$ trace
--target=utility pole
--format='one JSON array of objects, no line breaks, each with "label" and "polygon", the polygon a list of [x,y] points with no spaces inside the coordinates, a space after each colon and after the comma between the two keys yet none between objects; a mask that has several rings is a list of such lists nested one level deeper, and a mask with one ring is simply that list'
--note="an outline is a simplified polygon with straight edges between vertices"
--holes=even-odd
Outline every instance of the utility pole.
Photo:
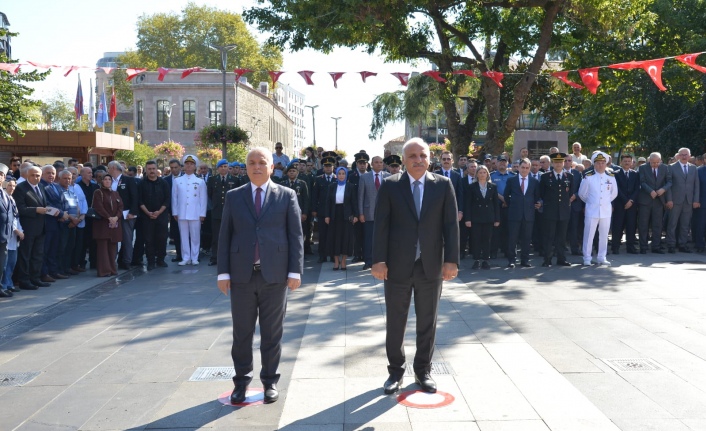
[{"label": "utility pole", "polygon": [[315,121],[315,109],[320,105],[309,106],[311,105],[305,105],[305,108],[311,108],[312,112],[313,133],[313,145],[316,150],[317,145],[316,144]]},{"label": "utility pole", "polygon": [[330,117],[335,120],[335,151],[338,151],[338,120],[342,118],[343,117]]},{"label": "utility pole", "polygon": [[[226,81],[227,53],[237,47],[233,44],[221,46],[213,44],[207,44],[210,48],[220,52],[221,56],[222,83],[222,112],[221,123],[226,126],[227,124],[226,95]],[[227,159],[227,144],[225,138],[222,143],[222,157]]]}]

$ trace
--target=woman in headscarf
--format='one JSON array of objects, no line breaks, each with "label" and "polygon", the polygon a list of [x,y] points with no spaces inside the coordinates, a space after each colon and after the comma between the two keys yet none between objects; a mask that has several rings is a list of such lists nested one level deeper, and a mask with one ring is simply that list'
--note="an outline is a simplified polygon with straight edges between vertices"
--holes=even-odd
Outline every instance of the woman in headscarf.
[{"label": "woman in headscarf", "polygon": [[112,190],[112,183],[113,179],[111,175],[106,173],[100,183],[100,188],[94,191],[92,206],[101,219],[93,221],[93,238],[96,242],[97,254],[97,273],[99,277],[105,277],[113,275],[117,275],[116,258],[117,252],[117,243],[122,240],[122,230],[120,227],[120,220],[122,217],[123,203],[118,192]]},{"label": "woman in headscarf", "polygon": [[335,170],[337,181],[329,185],[326,208],[325,221],[328,225],[328,255],[334,255],[334,270],[347,270],[346,263],[347,256],[353,254],[354,236],[353,225],[358,221],[357,216],[358,212],[355,186],[347,181],[348,172],[346,168],[340,167]]}]

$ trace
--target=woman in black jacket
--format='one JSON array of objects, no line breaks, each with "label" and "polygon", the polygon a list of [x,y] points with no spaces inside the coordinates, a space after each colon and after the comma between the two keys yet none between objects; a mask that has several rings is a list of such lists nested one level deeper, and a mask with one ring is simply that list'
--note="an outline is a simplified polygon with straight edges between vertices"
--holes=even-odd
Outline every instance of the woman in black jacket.
[{"label": "woman in black jacket", "polygon": [[474,262],[473,269],[483,268],[490,269],[489,263],[491,240],[493,228],[499,226],[500,216],[500,209],[497,186],[491,182],[489,171],[484,165],[480,165],[477,169],[475,178],[469,189],[468,195],[464,195],[465,206],[464,210],[465,226],[471,229],[472,247]]},{"label": "woman in black jacket", "polygon": [[328,226],[328,255],[334,255],[334,270],[346,270],[346,262],[347,256],[353,254],[354,238],[353,226],[358,220],[357,198],[355,186],[347,181],[347,169],[339,166],[336,170],[337,181],[329,185],[325,210],[325,222]]}]

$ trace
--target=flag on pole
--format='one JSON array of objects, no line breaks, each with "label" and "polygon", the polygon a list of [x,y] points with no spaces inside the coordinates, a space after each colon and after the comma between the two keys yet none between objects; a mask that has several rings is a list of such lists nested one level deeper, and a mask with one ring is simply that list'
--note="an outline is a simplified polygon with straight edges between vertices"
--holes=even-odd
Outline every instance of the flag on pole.
[{"label": "flag on pole", "polygon": [[90,96],[89,101],[90,99],[89,110],[88,118],[89,124],[89,131],[93,131],[95,127],[95,110],[94,93],[94,89],[92,81],[92,79],[90,79]]},{"label": "flag on pole", "polygon": [[114,121],[117,115],[115,89],[113,86],[110,105],[109,118],[112,121]]},{"label": "flag on pole", "polygon": [[78,86],[76,96],[74,109],[76,117],[76,120],[80,120],[81,117],[84,113],[84,103],[80,78],[80,74],[79,73],[78,82]]},{"label": "flag on pole", "polygon": [[105,123],[109,122],[108,114],[107,105],[106,101],[104,87],[103,89],[99,103],[97,116],[96,121],[96,125],[99,127],[103,127]]}]

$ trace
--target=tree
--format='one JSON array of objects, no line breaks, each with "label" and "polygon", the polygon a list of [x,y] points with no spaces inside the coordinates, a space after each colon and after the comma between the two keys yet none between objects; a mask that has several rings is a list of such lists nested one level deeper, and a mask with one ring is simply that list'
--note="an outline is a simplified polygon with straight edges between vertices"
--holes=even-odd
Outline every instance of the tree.
[{"label": "tree", "polygon": [[[221,69],[221,58],[219,53],[209,48],[209,44],[222,46],[232,44],[237,47],[228,53],[227,70],[231,71],[237,68],[246,68],[256,71],[245,74],[254,82],[269,80],[266,70],[278,70],[282,64],[281,50],[266,44],[260,45],[255,38],[248,30],[240,15],[210,7],[189,3],[180,13],[158,13],[151,15],[142,15],[137,21],[137,50],[128,52],[118,58],[118,63],[127,67],[144,67],[155,71],[158,67],[173,68],[185,68],[197,66],[214,69]],[[126,81],[116,77],[116,93],[121,103],[130,106],[132,94]]]},{"label": "tree", "polygon": [[[39,102],[28,98],[33,94],[34,90],[22,83],[42,81],[47,77],[50,71],[39,73],[36,71],[26,73],[21,71],[13,75],[8,72],[0,71],[0,137],[7,139],[12,139],[11,131],[22,135],[22,126],[33,122],[32,108],[39,106]],[[16,63],[8,59],[4,53],[0,53],[0,63]],[[17,33],[10,33],[3,29],[0,29],[0,37],[8,35],[16,38]]]},{"label": "tree", "polygon": [[74,108],[74,101],[70,100],[66,94],[57,91],[45,101],[40,102],[40,109],[46,125],[48,129],[62,131],[84,131],[88,130],[88,124],[87,117],[84,113],[85,119],[83,117],[80,125],[76,118]]},{"label": "tree", "polygon": [[135,166],[139,165],[144,166],[147,161],[152,160],[156,158],[155,150],[146,141],[141,143],[135,142],[133,151],[125,150],[120,150],[116,152],[115,159],[124,161],[129,166]]},{"label": "tree", "polygon": [[[436,64],[446,82],[431,84],[438,87],[438,97],[446,117],[449,136],[456,154],[465,154],[483,113],[487,123],[487,150],[494,152],[502,150],[504,142],[510,137],[552,44],[560,46],[573,20],[580,16],[604,23],[612,13],[609,9],[600,9],[611,3],[607,0],[587,0],[579,2],[560,0],[495,1],[483,0],[465,2],[429,0],[402,1],[398,0],[330,2],[326,0],[312,0],[305,2],[292,2],[288,0],[269,0],[266,5],[253,7],[244,12],[245,19],[272,33],[270,43],[297,51],[307,47],[326,52],[338,46],[363,47],[370,53],[380,52],[387,61],[406,61],[427,60]],[[462,75],[452,75],[453,70],[470,69],[481,72],[510,70],[510,58],[520,58],[526,65],[514,85],[500,88],[488,77],[481,78],[480,86],[471,93],[461,93],[469,78]],[[458,108],[460,96],[466,98],[468,108],[464,118]]]}]

